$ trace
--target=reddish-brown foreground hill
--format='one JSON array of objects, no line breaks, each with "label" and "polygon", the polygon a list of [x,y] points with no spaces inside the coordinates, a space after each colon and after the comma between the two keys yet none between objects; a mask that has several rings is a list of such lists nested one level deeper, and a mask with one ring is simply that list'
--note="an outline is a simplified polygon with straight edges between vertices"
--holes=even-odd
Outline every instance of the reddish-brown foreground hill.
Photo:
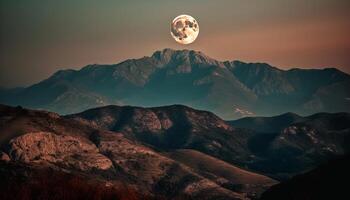
[{"label": "reddish-brown foreground hill", "polygon": [[1,184],[7,186],[1,188],[1,194],[6,200],[15,197],[19,199],[45,199],[49,196],[55,199],[147,199],[245,199],[258,196],[262,190],[276,183],[273,179],[241,169],[212,157],[199,153],[184,154],[180,157],[192,156],[196,159],[204,159],[197,162],[212,162],[212,167],[224,167],[223,172],[209,176],[210,169],[201,169],[181,159],[176,159],[175,154],[171,155],[152,147],[143,145],[140,141],[132,139],[121,133],[100,129],[70,118],[63,117],[51,112],[30,110],[19,107],[11,107],[1,105],[0,113],[1,177]]}]

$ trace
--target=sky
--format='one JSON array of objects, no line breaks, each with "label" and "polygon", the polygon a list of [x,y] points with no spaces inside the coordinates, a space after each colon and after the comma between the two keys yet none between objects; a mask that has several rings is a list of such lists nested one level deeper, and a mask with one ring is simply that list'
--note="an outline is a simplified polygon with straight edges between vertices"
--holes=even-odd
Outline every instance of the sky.
[{"label": "sky", "polygon": [[[350,0],[344,0],[242,0],[94,0],[0,0],[0,87],[12,87],[27,86],[47,78],[56,71],[62,69],[78,69],[89,64],[108,64],[117,63],[130,58],[138,58],[151,55],[154,51],[166,48],[181,49],[192,49],[200,51],[213,58],[220,60],[239,60],[247,62],[266,62],[281,69],[300,68],[314,68],[335,67],[350,74]],[[170,34],[170,24],[173,19],[180,14],[187,14],[192,16],[198,21],[200,29],[199,36],[195,42],[189,45],[177,44]]]}]

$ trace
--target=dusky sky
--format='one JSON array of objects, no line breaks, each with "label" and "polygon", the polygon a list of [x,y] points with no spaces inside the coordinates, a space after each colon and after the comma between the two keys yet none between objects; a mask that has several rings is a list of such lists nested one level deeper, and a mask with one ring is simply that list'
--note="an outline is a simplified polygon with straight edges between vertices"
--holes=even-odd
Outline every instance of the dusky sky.
[{"label": "dusky sky", "polygon": [[[335,67],[348,73],[350,72],[350,1],[346,0],[234,0],[180,0],[174,1],[162,0],[46,0],[0,0],[0,41],[0,86],[5,87],[27,86],[46,78],[59,69],[78,69],[89,64],[104,64],[117,63],[130,58],[137,58],[150,55],[155,51],[166,48],[199,50],[209,56],[219,60],[239,60],[247,62],[266,62],[279,68],[288,69],[293,67],[308,68],[314,68]],[[196,41],[192,44],[184,46],[175,42],[170,35],[170,24],[174,17],[181,14],[189,14],[197,19],[200,27],[200,32]]]}]

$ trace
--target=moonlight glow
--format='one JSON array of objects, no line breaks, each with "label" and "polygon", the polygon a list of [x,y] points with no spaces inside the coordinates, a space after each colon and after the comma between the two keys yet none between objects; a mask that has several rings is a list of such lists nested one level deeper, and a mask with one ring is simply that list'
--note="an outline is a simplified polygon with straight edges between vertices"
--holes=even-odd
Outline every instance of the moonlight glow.
[{"label": "moonlight glow", "polygon": [[178,16],[172,21],[171,26],[171,34],[174,39],[179,43],[184,44],[189,44],[195,41],[199,33],[199,26],[197,21],[192,17],[188,15],[181,15],[179,16]]}]

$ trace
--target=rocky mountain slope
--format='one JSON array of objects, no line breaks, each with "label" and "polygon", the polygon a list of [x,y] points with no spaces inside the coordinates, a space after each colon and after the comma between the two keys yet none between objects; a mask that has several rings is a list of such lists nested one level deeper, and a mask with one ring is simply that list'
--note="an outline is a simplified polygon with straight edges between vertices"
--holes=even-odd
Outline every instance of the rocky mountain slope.
[{"label": "rocky mountain slope", "polygon": [[[24,177],[29,187],[17,187],[29,190],[29,195],[34,195],[39,186],[35,184],[35,180],[42,181],[44,176],[39,172],[48,170],[54,173],[62,173],[63,178],[67,176],[68,188],[72,176],[78,176],[78,184],[87,180],[87,185],[83,184],[78,186],[81,190],[92,187],[89,183],[93,185],[99,184],[99,193],[106,190],[109,195],[121,195],[117,192],[126,189],[136,198],[140,197],[175,199],[245,199],[258,196],[264,188],[276,183],[273,179],[232,166],[233,170],[226,170],[228,177],[221,177],[224,175],[206,176],[207,172],[185,163],[172,158],[169,154],[143,145],[140,141],[130,138],[128,134],[113,132],[103,129],[97,129],[83,122],[60,116],[54,113],[43,111],[28,110],[20,107],[12,107],[0,105],[0,129],[1,169],[0,173],[9,174],[15,174],[14,179],[1,179],[1,185],[16,184],[16,177]],[[214,158],[219,165],[229,166],[228,164]],[[204,155],[197,159],[211,159]],[[234,177],[245,176],[246,178],[241,180]],[[62,190],[62,186],[57,184],[57,190]],[[134,130],[142,128],[136,124]],[[145,118],[144,122],[152,122]],[[147,128],[157,128],[155,125]],[[13,187],[10,191],[16,191]],[[116,191],[110,190],[116,187]]]},{"label": "rocky mountain slope", "polygon": [[[265,175],[281,180],[284,180],[314,168],[330,159],[349,153],[350,117],[349,113],[338,113],[334,114],[322,113],[304,117],[291,113],[269,118],[248,118],[228,123],[210,112],[197,110],[181,105],[147,108],[127,106],[109,106],[92,109],[77,114],[62,116],[51,112],[31,110],[0,105],[0,172],[5,178],[0,181],[0,185],[19,185],[18,190],[13,187],[3,187],[0,196],[6,196],[8,190],[26,196],[47,195],[54,190],[66,190],[63,182],[67,182],[67,187],[83,191],[90,190],[102,195],[103,199],[112,199],[116,197],[123,199],[235,199],[258,199],[261,193],[278,182]],[[48,189],[38,184],[47,179],[47,174],[51,174],[54,178],[44,184],[53,185]],[[247,129],[246,124],[251,124],[252,129]],[[130,198],[125,197],[125,193],[130,193]],[[44,195],[38,191],[48,191]],[[66,195],[77,195],[73,192]]]},{"label": "rocky mountain slope", "polygon": [[243,130],[237,131],[223,120],[212,113],[205,111],[196,110],[186,106],[178,105],[169,106],[148,108],[125,106],[109,106],[92,109],[76,114],[66,116],[66,118],[75,120],[100,129],[106,129],[112,131],[120,132],[130,139],[139,141],[152,147],[167,151],[176,149],[191,148],[222,159],[230,161],[232,163],[238,163],[239,161],[249,159],[250,155],[249,151],[246,147],[247,136]]},{"label": "rocky mountain slope", "polygon": [[[66,116],[66,117],[92,126],[97,128],[120,132],[129,139],[138,141],[155,149],[159,149],[163,151],[171,151],[179,149],[193,149],[206,154],[233,164],[271,176],[278,179],[285,179],[310,169],[331,158],[338,155],[343,155],[349,152],[350,137],[350,118],[348,113],[328,114],[322,113],[307,117],[302,122],[302,117],[289,113],[271,118],[253,118],[238,120],[237,123],[231,121],[232,126],[212,113],[193,109],[185,106],[174,105],[169,106],[149,108],[135,107],[108,106],[88,110],[81,113]],[[234,125],[249,120],[242,125],[250,124],[253,129],[249,130],[246,126],[237,129]]]},{"label": "rocky mountain slope", "polygon": [[258,115],[269,116],[291,111],[300,114],[312,114],[316,112],[333,112],[350,111],[350,93],[348,89],[350,85],[350,75],[333,68],[321,70],[312,70],[294,69],[285,71],[263,63],[246,63],[238,61],[228,61],[222,62],[211,58],[200,52],[189,50],[179,50],[165,49],[156,52],[151,56],[138,59],[132,59],[113,65],[89,65],[79,70],[65,70],[59,71],[47,79],[26,88],[0,91],[0,102],[12,105],[20,105],[32,108],[49,110],[64,114],[75,113],[91,108],[110,104],[144,106],[158,106],[174,104],[181,104],[200,109],[209,110],[226,119],[230,119],[248,115]]}]

